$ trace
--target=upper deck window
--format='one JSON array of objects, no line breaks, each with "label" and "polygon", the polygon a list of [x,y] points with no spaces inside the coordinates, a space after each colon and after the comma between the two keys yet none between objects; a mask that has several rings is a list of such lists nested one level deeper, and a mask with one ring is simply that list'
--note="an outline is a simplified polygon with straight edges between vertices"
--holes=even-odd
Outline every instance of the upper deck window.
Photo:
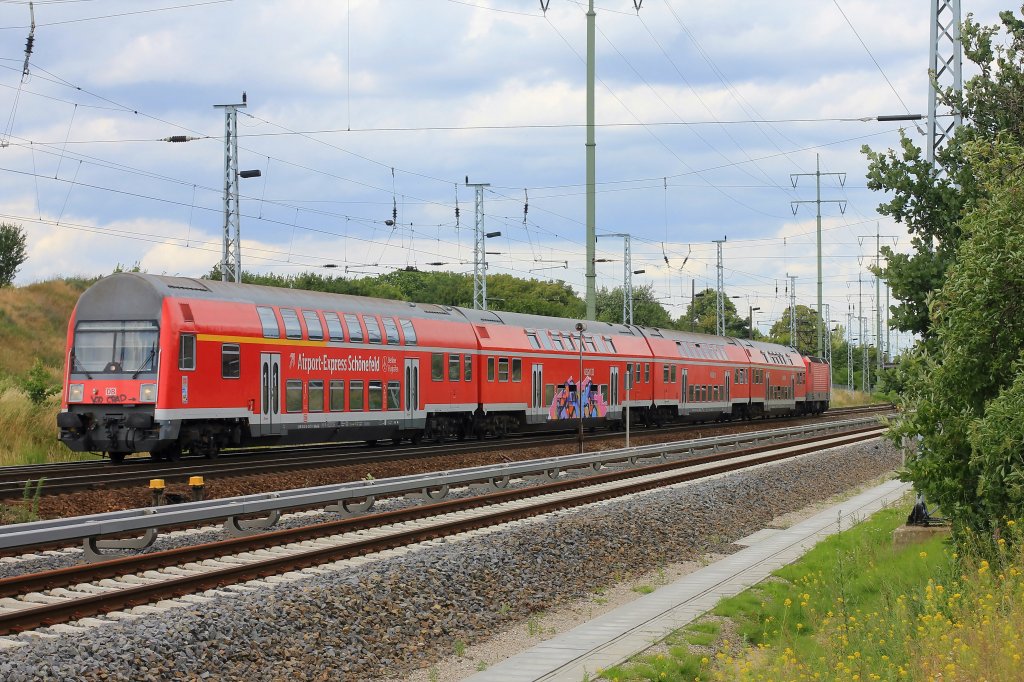
[{"label": "upper deck window", "polygon": [[397,325],[394,318],[388,317],[383,317],[382,322],[384,327],[387,344],[399,344],[399,334]]},{"label": "upper deck window", "polygon": [[280,311],[282,319],[284,323],[286,336],[289,339],[302,339],[302,331],[296,311],[293,309],[281,308]]},{"label": "upper deck window", "polygon": [[324,318],[326,322],[328,334],[331,341],[344,341],[344,332],[342,328],[340,320],[337,313],[329,312],[324,312]]},{"label": "upper deck window", "polygon": [[400,319],[399,321],[405,337],[405,345],[417,345],[417,338],[415,330],[410,320]]},{"label": "upper deck window", "polygon": [[306,325],[308,340],[321,340],[324,338],[323,329],[318,315],[316,311],[307,310],[303,310],[302,315]]},{"label": "upper deck window", "polygon": [[256,308],[261,324],[264,338],[280,338],[280,331],[277,319],[272,308],[261,306]]},{"label": "upper deck window", "polygon": [[75,331],[71,373],[119,373],[133,375],[156,372],[158,337],[158,327],[155,321],[87,321],[78,323]]},{"label": "upper deck window", "polygon": [[373,316],[364,316],[363,318],[366,328],[369,342],[378,344],[382,342],[382,333],[377,318]]},{"label": "upper deck window", "polygon": [[364,338],[362,328],[359,322],[358,316],[354,314],[346,314],[344,316],[350,342],[355,343],[362,343]]}]

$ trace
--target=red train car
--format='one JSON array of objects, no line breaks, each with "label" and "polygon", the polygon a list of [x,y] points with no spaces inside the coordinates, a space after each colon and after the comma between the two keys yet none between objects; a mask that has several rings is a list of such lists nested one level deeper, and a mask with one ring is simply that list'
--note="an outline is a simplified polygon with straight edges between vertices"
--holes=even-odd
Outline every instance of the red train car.
[{"label": "red train car", "polygon": [[[423,304],[136,273],[121,273],[102,279],[83,294],[69,322],[63,410],[57,417],[61,440],[75,451],[106,451],[115,462],[134,452],[151,452],[155,458],[177,459],[183,450],[212,457],[223,447],[257,443],[442,439],[502,435],[508,431],[574,428],[580,418],[588,426],[621,423],[627,408],[638,422],[655,423],[677,419],[705,420],[815,411],[827,408],[827,365],[777,345],[633,326]],[[812,377],[805,392],[801,375]]]}]

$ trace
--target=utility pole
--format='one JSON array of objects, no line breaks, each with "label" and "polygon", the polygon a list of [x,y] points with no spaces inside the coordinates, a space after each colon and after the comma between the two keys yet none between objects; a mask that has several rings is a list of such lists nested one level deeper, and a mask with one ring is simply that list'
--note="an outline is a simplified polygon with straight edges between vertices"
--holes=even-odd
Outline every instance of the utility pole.
[{"label": "utility pole", "polygon": [[790,281],[790,339],[792,348],[797,348],[797,327],[796,300],[795,285],[797,277],[786,274]]},{"label": "utility pole", "polygon": [[489,186],[489,183],[469,183],[467,176],[465,185],[475,188],[475,216],[474,239],[473,309],[487,310],[486,270],[487,270],[485,245],[486,235],[484,231],[484,213],[483,200],[484,188]]},{"label": "utility pole", "polygon": [[[587,21],[587,88],[586,103],[587,113],[586,136],[586,293],[586,318],[591,321],[596,319],[596,151],[595,128],[595,46],[596,14],[594,8],[594,0],[588,1]],[[541,11],[546,13],[551,0],[539,0]],[[644,0],[634,0],[634,7],[638,14]]]},{"label": "utility pole", "polygon": [[[883,365],[883,346],[880,287],[881,283],[880,277],[876,274],[875,279],[875,306],[876,310],[875,323],[875,335],[877,350],[877,366],[880,372]],[[880,266],[880,240],[882,236],[889,238],[895,238],[899,235],[881,235],[879,223],[876,221],[876,233],[873,235],[859,235],[858,239],[861,244],[863,239],[873,236],[876,242],[875,269],[875,273],[881,273]]]},{"label": "utility pole", "polygon": [[[962,123],[962,116],[959,110],[945,106],[943,112],[944,118],[940,122],[939,97],[936,87],[950,87],[958,94],[962,92],[962,52],[960,28],[961,0],[931,0],[931,6],[929,71],[931,76],[929,80],[929,98],[927,132],[928,141],[927,160],[933,166],[939,147],[950,138]],[[952,114],[947,119],[946,114]]]},{"label": "utility pole", "polygon": [[852,304],[848,306],[847,321],[847,334],[848,350],[847,355],[848,377],[847,386],[848,390],[853,391],[855,387],[853,361],[854,357],[853,350],[853,338],[852,331],[853,309]]},{"label": "utility pole", "polygon": [[222,256],[219,266],[222,281],[241,282],[240,226],[239,185],[237,131],[237,109],[246,107],[246,96],[243,92],[242,103],[214,105],[215,108],[223,109],[225,114],[224,153],[223,233]]},{"label": "utility pole", "polygon": [[830,368],[830,386],[832,383],[832,374],[833,370],[832,365],[832,356],[830,322],[830,308],[829,304],[824,304],[824,309],[823,311],[826,329],[828,333],[824,347],[824,353],[823,358]]},{"label": "utility pole", "polygon": [[865,342],[864,335],[867,325],[867,317],[860,317],[860,326],[862,338],[862,389],[865,393],[869,393],[871,385],[870,381],[869,350],[868,344]]},{"label": "utility pole", "polygon": [[818,314],[817,327],[817,357],[823,357],[823,335],[821,314],[823,309],[822,280],[821,214],[821,203],[839,203],[841,213],[845,215],[846,200],[821,200],[821,175],[834,175],[839,177],[841,187],[845,185],[846,173],[821,173],[820,168],[820,155],[816,155],[816,173],[804,173],[790,174],[792,187],[797,187],[799,177],[813,175],[816,179],[816,199],[812,201],[791,201],[791,210],[795,216],[800,204],[809,203],[815,203],[817,208],[816,212],[817,222],[817,310]]},{"label": "utility pole", "polygon": [[889,320],[890,290],[888,282],[886,280],[886,291],[885,340],[886,338],[885,346],[886,362],[890,362],[893,357],[891,353],[890,332]]},{"label": "utility pole", "polygon": [[727,238],[725,237],[721,240],[712,240],[717,246],[717,281],[716,304],[716,332],[718,336],[725,336],[724,278],[723,257],[723,245]]}]

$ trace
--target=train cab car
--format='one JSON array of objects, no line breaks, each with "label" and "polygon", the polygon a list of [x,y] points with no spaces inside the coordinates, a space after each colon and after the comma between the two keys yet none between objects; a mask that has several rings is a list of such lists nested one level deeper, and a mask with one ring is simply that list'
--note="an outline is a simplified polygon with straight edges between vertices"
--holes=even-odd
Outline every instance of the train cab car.
[{"label": "train cab car", "polygon": [[[572,428],[581,417],[588,427],[621,420],[625,396],[625,373],[637,373],[641,382],[631,393],[631,401],[649,406],[653,389],[650,368],[650,351],[642,337],[627,326],[596,322],[582,323],[576,320],[507,312],[460,309],[472,325],[477,337],[481,370],[478,376],[480,403],[476,418],[477,433],[500,435],[515,430],[557,430]],[[644,364],[648,367],[644,384]]]},{"label": "train cab car", "polygon": [[[183,450],[212,457],[229,444],[418,438],[430,424],[430,415],[477,404],[472,375],[465,381],[463,359],[472,357],[477,345],[471,327],[450,309],[386,300],[138,273],[120,273],[100,280],[83,294],[69,323],[64,404],[58,419],[61,440],[75,451],[106,451],[115,462],[132,452],[148,451],[158,458],[176,458]],[[422,390],[428,384],[425,372],[434,372],[439,349],[448,372],[453,357],[459,360],[460,381],[441,390]]]}]

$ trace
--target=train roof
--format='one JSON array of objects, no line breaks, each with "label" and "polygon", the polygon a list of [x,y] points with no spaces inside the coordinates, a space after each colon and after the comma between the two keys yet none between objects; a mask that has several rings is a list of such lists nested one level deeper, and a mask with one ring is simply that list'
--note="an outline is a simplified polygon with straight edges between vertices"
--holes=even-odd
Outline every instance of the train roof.
[{"label": "train roof", "polygon": [[359,313],[389,314],[409,318],[435,318],[439,316],[457,316],[456,309],[452,307],[341,294],[181,277],[166,276],[143,273],[116,273],[101,279],[84,292],[75,311],[78,320],[153,319],[158,318],[165,298],[220,301],[294,308],[304,308]]},{"label": "train roof", "polygon": [[481,310],[462,308],[456,309],[474,324],[499,324],[531,329],[559,331],[576,333],[576,324],[582,322],[586,324],[586,333],[597,335],[625,335],[640,336],[635,328],[626,325],[570,318],[560,318],[522,313],[488,310]]}]

